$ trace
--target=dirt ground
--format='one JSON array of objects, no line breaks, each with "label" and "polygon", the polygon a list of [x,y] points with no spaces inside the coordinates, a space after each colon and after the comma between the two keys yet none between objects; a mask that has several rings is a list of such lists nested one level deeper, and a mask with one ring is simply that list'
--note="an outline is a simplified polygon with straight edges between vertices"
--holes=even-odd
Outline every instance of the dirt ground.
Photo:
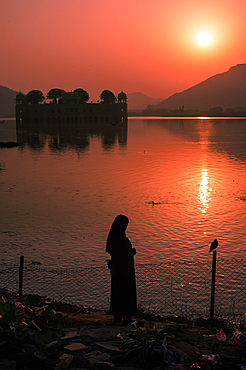
[{"label": "dirt ground", "polygon": [[[84,326],[90,326],[88,325],[97,326],[114,325],[113,319],[113,315],[108,314],[108,312],[101,310],[86,309],[86,308],[65,303],[53,302],[48,304],[57,312],[61,313],[64,317],[64,328],[76,328],[78,329]],[[176,317],[177,316],[156,319],[147,315],[142,315],[133,317],[133,322],[135,319],[140,327],[149,326],[153,326],[166,323],[169,328],[169,332],[174,334],[176,336],[186,337],[186,339],[193,339],[202,338],[203,334],[207,334],[209,330],[213,330],[211,326],[206,320],[195,323],[187,322],[184,318]]]},{"label": "dirt ground", "polygon": [[60,313],[64,316],[64,323],[66,328],[71,327],[78,328],[78,329],[84,326],[92,325],[94,326],[109,325],[113,323],[113,316],[106,313],[106,311],[87,309],[83,307],[59,302],[53,302],[48,304],[57,312]]}]

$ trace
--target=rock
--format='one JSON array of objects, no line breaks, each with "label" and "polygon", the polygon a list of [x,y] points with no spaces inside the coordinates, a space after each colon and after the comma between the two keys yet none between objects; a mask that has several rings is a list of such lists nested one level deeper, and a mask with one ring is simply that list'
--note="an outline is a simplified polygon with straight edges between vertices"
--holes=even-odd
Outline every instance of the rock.
[{"label": "rock", "polygon": [[71,343],[65,347],[66,352],[72,355],[81,355],[83,353],[88,352],[89,349],[84,344],[80,343]]},{"label": "rock", "polygon": [[78,356],[74,356],[68,368],[69,369],[75,368],[79,369],[86,368],[88,365],[88,359],[87,359],[83,357]]},{"label": "rock", "polygon": [[132,367],[128,366],[130,367],[125,366],[123,367],[117,367],[117,370],[139,370],[141,369],[134,367]]},{"label": "rock", "polygon": [[188,355],[192,363],[198,363],[200,358],[201,354],[199,350],[199,349],[192,345],[188,343],[184,342],[177,342],[176,344],[175,342],[175,347],[179,349]]},{"label": "rock", "polygon": [[2,358],[4,359],[0,359],[0,369],[3,370],[15,370],[16,368],[17,363],[15,361],[6,359],[7,358]]},{"label": "rock", "polygon": [[79,331],[79,335],[81,336],[83,343],[103,342],[110,341],[117,339],[117,334],[120,333],[124,336],[127,332],[132,332],[135,328],[132,326],[125,327],[111,326],[107,325],[109,326],[105,326],[98,328],[91,326],[86,327],[82,327]]},{"label": "rock", "polygon": [[111,357],[111,362],[115,364],[116,367],[117,365],[117,369],[119,364],[119,366],[121,365],[125,355],[125,352],[119,355],[116,355]]},{"label": "rock", "polygon": [[242,357],[246,358],[246,348],[240,347],[228,346],[223,346],[219,352],[221,359],[238,359]]},{"label": "rock", "polygon": [[[72,341],[78,342],[73,344],[82,345],[76,354],[77,347],[74,352],[70,352],[74,356],[66,354],[66,357],[56,370],[73,370],[77,369],[104,370],[141,370],[135,367],[137,360],[136,358],[127,360],[125,356],[126,352],[121,349],[123,342],[117,335],[120,334],[125,339],[129,338],[129,334],[137,329],[132,326],[118,326],[112,325],[104,320],[101,326],[93,326],[90,321],[90,326],[84,326],[79,330],[71,328],[66,330],[66,336],[70,341],[70,346]],[[185,353],[190,359],[192,363],[199,363],[199,357],[203,354],[211,354],[218,353],[220,356],[220,361],[213,367],[219,370],[238,370],[245,364],[246,352],[245,348],[230,345],[228,341],[224,343],[219,342],[215,336],[211,336],[207,338],[202,336],[208,331],[203,327],[199,328],[192,325],[187,325],[168,323],[155,323],[154,326],[145,322],[143,329],[154,329],[158,331],[166,331],[169,343],[172,343],[176,350]],[[149,370],[161,370],[165,367],[165,370],[179,370],[182,368],[177,365],[164,364],[161,358],[161,365],[151,360]],[[83,355],[79,351],[82,350]],[[175,331],[175,336],[172,332]]]},{"label": "rock", "polygon": [[98,348],[98,349],[111,355],[112,356],[113,356],[125,353],[124,352],[124,351],[120,349],[119,348],[112,345],[112,343],[104,342],[96,342],[95,344]]},{"label": "rock", "polygon": [[204,338],[203,343],[206,348],[212,349],[220,345],[221,344],[215,336],[211,336],[211,337]]},{"label": "rock", "polygon": [[102,361],[106,361],[105,362],[110,360],[111,356],[109,354],[98,351],[92,351],[92,352],[85,354],[83,357],[87,358],[89,361],[94,360],[98,361],[98,362]]},{"label": "rock", "polygon": [[65,336],[61,338],[64,339],[75,340],[79,339],[77,340],[81,339],[80,335],[79,335],[77,330],[73,330],[75,331],[71,331],[67,332]]},{"label": "rock", "polygon": [[99,370],[114,370],[115,367],[113,363],[109,362],[102,362],[95,360],[90,360],[89,363],[89,369],[92,370],[94,369]]},{"label": "rock", "polygon": [[58,363],[55,369],[56,370],[66,370],[71,362],[73,358],[73,356],[65,353],[63,355],[59,357],[60,361],[60,363]]}]

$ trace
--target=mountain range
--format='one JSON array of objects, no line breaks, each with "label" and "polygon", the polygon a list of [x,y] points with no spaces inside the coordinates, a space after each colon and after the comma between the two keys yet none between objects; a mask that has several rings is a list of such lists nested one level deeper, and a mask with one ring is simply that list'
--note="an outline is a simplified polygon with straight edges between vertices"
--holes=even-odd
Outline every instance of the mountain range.
[{"label": "mountain range", "polygon": [[152,104],[152,105],[160,103],[160,102],[164,100],[161,98],[152,98],[140,92],[134,92],[136,93],[131,93],[127,94],[128,111],[129,110],[142,110],[146,109],[148,105]]},{"label": "mountain range", "polygon": [[219,74],[217,74],[198,84],[182,92],[176,93],[156,105],[148,105],[148,109],[156,110],[157,109],[178,109],[183,106],[185,110],[207,110],[214,107],[220,107],[224,109],[233,108],[246,108],[246,64],[239,64],[232,67],[226,72]]},{"label": "mountain range", "polygon": [[[140,92],[132,93],[127,94],[128,102],[128,110],[134,110],[139,111],[147,109],[157,110],[162,109],[167,109],[176,110],[183,106],[185,110],[196,109],[200,111],[215,107],[222,107],[224,110],[230,108],[236,109],[241,107],[242,110],[246,109],[246,64],[239,64],[232,67],[226,72],[215,75],[196,85],[181,92],[172,95],[164,100],[160,98],[151,98]],[[0,117],[15,117],[15,98],[18,92],[0,85]]]}]

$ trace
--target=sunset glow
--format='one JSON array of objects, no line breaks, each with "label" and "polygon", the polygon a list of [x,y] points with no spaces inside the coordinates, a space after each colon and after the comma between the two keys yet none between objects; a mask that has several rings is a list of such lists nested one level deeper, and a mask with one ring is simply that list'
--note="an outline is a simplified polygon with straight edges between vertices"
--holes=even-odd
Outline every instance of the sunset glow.
[{"label": "sunset glow", "polygon": [[212,36],[208,33],[201,33],[197,38],[198,43],[203,46],[207,46],[208,45],[212,42]]},{"label": "sunset glow", "polygon": [[88,91],[92,100],[96,101],[103,89],[110,89],[116,94],[123,89],[126,93],[141,92],[152,97],[165,98],[201,82],[214,75],[228,71],[230,67],[246,61],[246,50],[244,46],[246,2],[241,0],[229,0],[225,3],[221,0],[209,0],[205,3],[192,0],[175,2],[126,0],[123,4],[112,0],[102,1],[63,0],[43,1],[10,0],[2,2],[1,7],[2,22],[0,28],[2,37],[0,42],[1,52],[1,74],[0,85],[25,93],[33,89],[40,89],[45,95],[52,88],[57,87],[70,91],[80,87]]}]

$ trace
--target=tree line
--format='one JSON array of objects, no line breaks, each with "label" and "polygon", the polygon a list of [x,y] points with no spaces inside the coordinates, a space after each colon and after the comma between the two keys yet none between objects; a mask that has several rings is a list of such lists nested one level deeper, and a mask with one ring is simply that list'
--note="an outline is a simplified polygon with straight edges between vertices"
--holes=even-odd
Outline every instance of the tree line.
[{"label": "tree line", "polygon": [[[26,94],[25,99],[28,103],[35,104],[42,103],[45,99],[45,97],[42,91],[38,90],[31,90]],[[67,93],[65,90],[57,88],[53,88],[48,92],[46,97],[47,99],[52,101],[53,104],[57,104],[62,97]],[[100,95],[100,99],[107,103],[114,103],[116,99],[115,95],[109,90],[104,90]],[[78,94],[80,103],[85,103],[89,101],[89,93],[83,89],[82,88],[78,88],[73,91],[73,92],[77,94]]]}]

